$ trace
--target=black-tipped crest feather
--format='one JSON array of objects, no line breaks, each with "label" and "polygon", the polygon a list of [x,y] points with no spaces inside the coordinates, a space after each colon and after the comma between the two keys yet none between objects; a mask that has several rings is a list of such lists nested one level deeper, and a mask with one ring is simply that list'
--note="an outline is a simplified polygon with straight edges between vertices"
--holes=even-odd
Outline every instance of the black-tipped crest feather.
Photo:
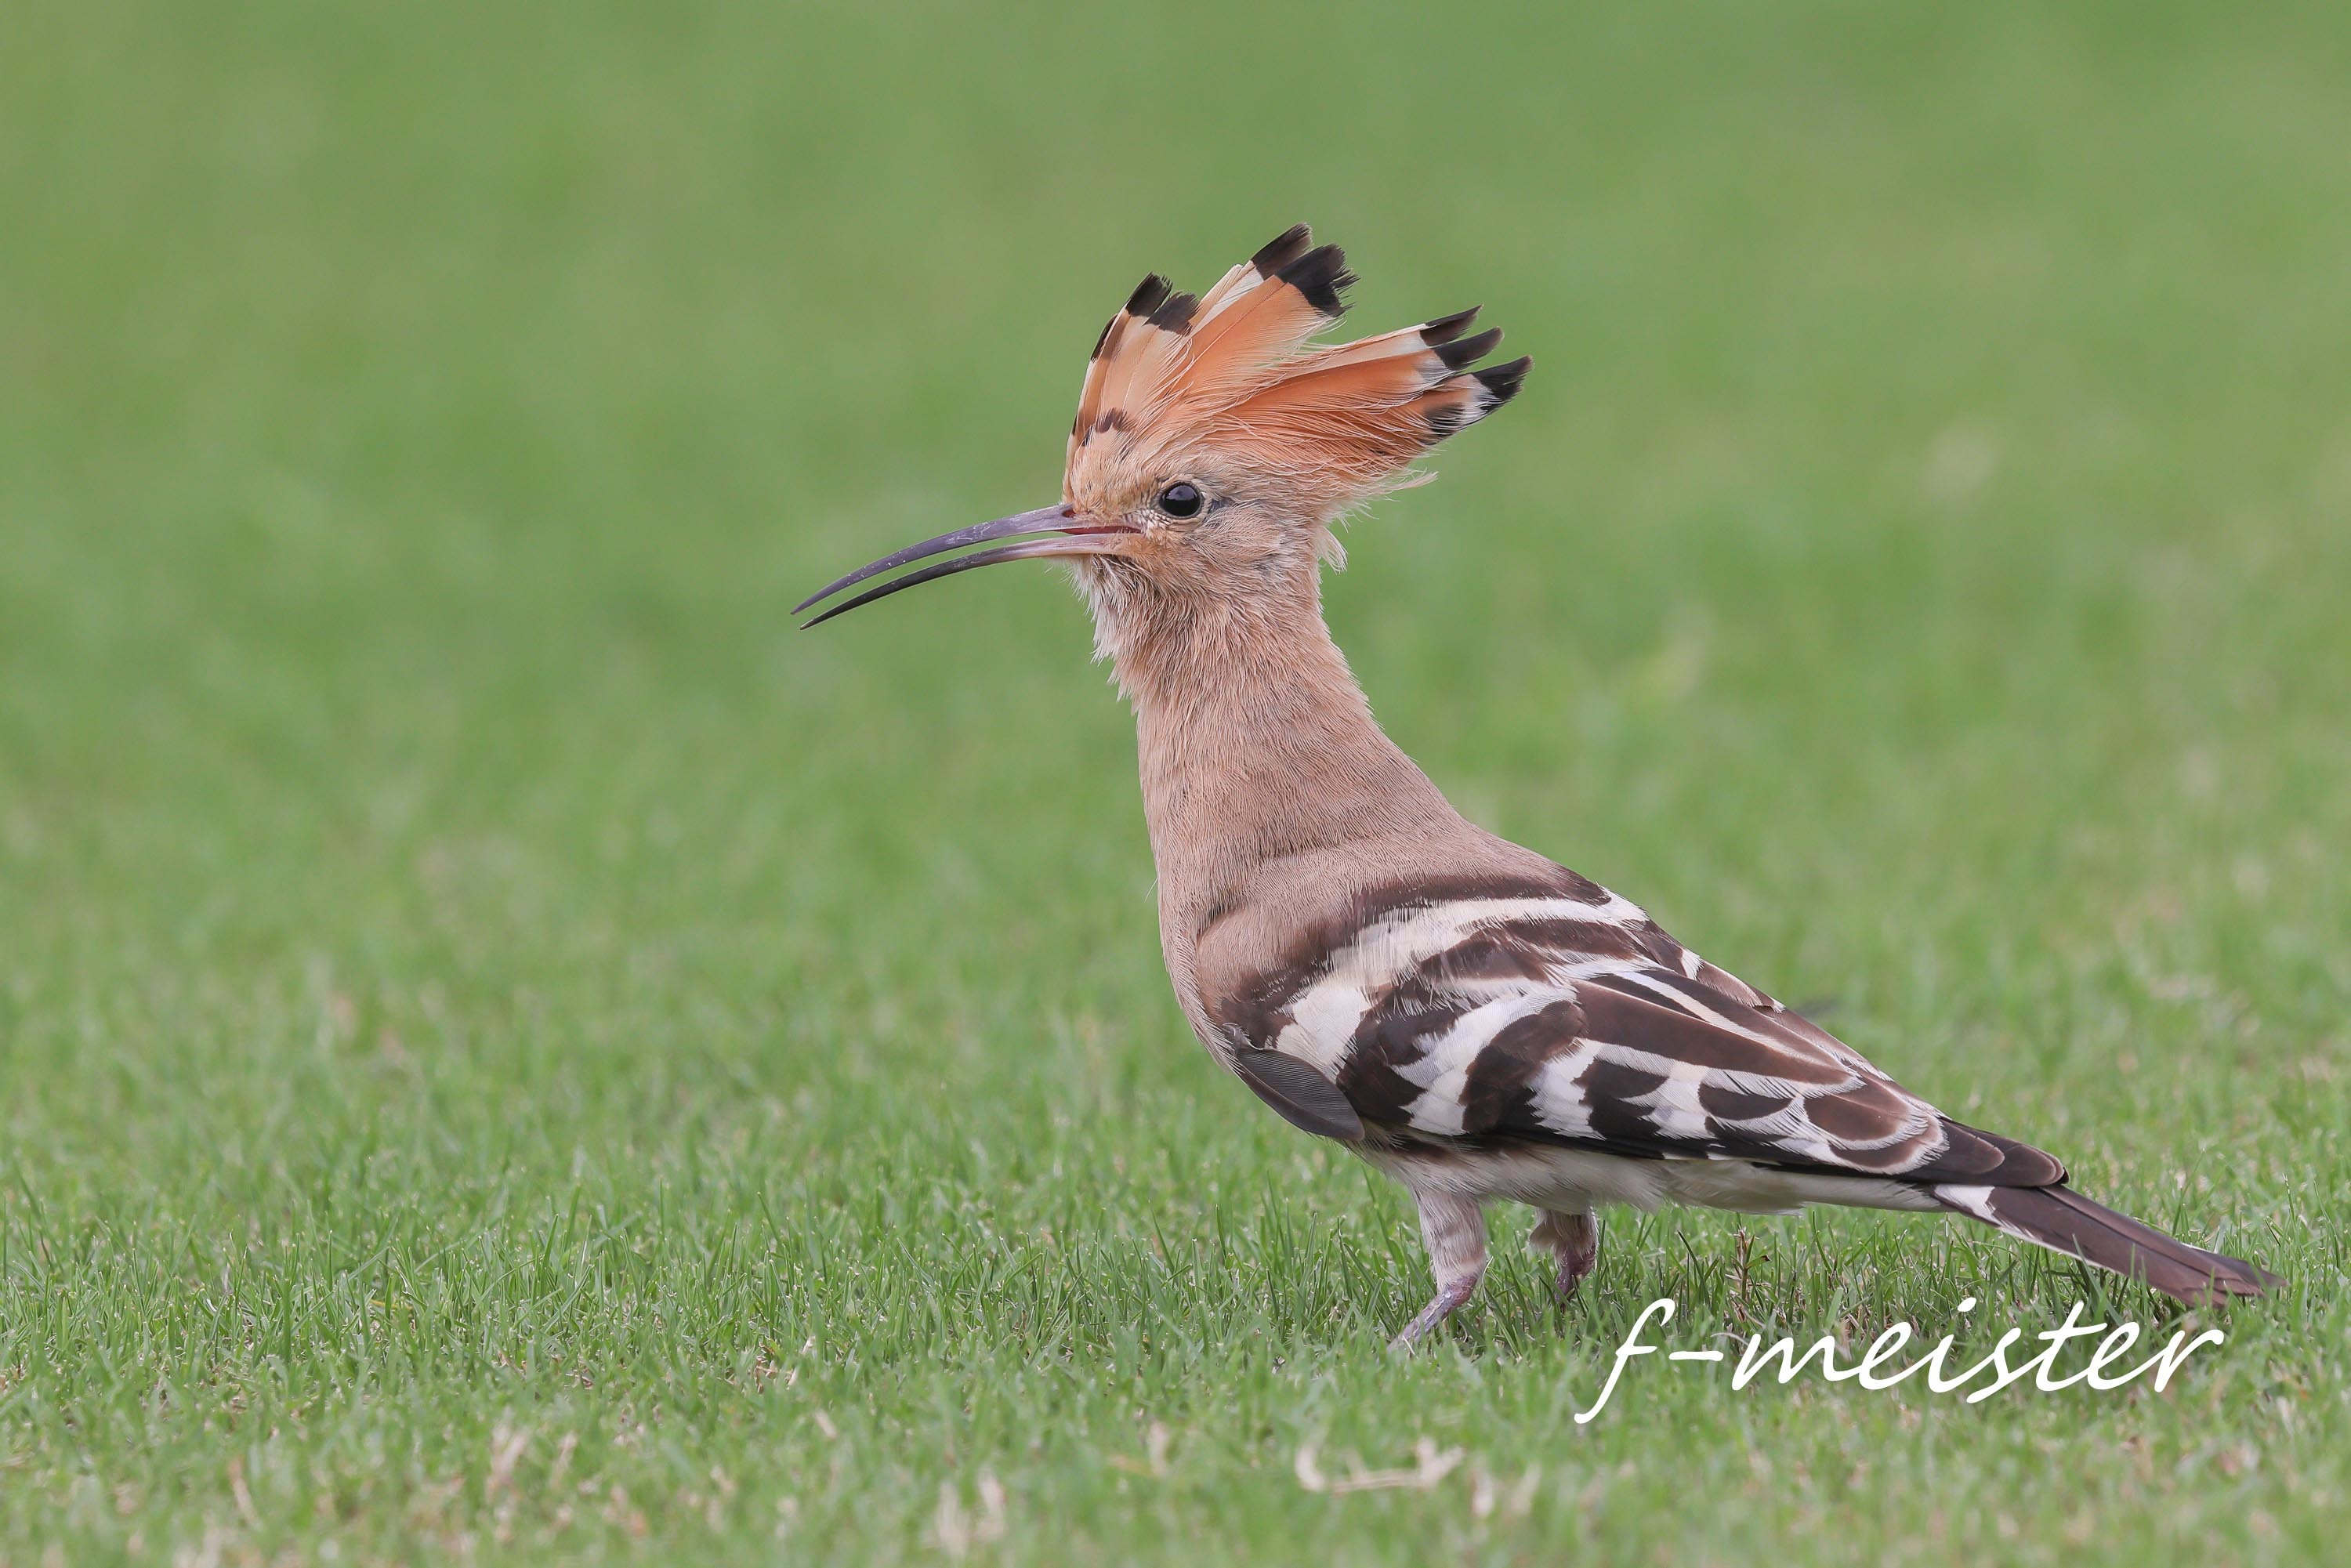
[{"label": "black-tipped crest feather", "polygon": [[1447,370],[1457,371],[1473,363],[1489,353],[1502,340],[1502,329],[1493,328],[1479,333],[1449,341],[1438,341],[1431,344],[1432,350]]},{"label": "black-tipped crest feather", "polygon": [[1199,304],[1199,297],[1191,293],[1177,293],[1170,296],[1151,311],[1146,319],[1151,328],[1181,335],[1187,332]]},{"label": "black-tipped crest feather", "polygon": [[1472,377],[1485,391],[1482,405],[1487,412],[1508,402],[1517,394],[1531,365],[1531,356],[1523,356],[1517,360],[1473,372]]},{"label": "black-tipped crest feather", "polygon": [[1467,329],[1482,309],[1482,306],[1474,306],[1467,309],[1428,321],[1420,328],[1420,335],[1424,343],[1432,347],[1452,341]]},{"label": "black-tipped crest feather", "polygon": [[1294,225],[1259,249],[1250,258],[1250,264],[1260,277],[1272,277],[1304,255],[1311,246],[1311,228],[1303,223]]},{"label": "black-tipped crest feather", "polygon": [[1326,245],[1310,251],[1277,273],[1281,281],[1297,289],[1313,308],[1325,316],[1334,319],[1344,313],[1343,292],[1359,279],[1346,267],[1344,253],[1338,246]]},{"label": "black-tipped crest feather", "polygon": [[1167,278],[1155,273],[1147,275],[1132,293],[1124,307],[1125,314],[1146,318],[1167,299],[1172,285]]}]

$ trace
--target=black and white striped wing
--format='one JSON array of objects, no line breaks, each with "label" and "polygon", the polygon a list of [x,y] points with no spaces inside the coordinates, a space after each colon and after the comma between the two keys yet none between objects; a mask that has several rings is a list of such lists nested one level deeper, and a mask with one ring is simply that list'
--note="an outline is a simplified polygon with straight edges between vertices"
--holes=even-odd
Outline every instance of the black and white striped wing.
[{"label": "black and white striped wing", "polygon": [[1556,886],[1402,887],[1365,900],[1293,957],[1210,1009],[1245,1079],[1300,1124],[1344,1136],[1349,1119],[1420,1142],[1549,1144],[1637,1157],[1733,1159],[1831,1174],[2010,1186],[2063,1181],[2063,1166],[2041,1151],[1951,1122],[1824,1030],[1676,943],[1637,907],[1567,872]]}]

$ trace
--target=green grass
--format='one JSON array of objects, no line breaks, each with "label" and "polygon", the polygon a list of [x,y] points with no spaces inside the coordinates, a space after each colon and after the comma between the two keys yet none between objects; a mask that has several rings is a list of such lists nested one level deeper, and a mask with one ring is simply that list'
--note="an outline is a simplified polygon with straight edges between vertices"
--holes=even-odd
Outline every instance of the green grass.
[{"label": "green grass", "polygon": [[[2351,1192],[2351,27],[2339,8],[1726,6],[1192,11],[731,6],[30,4],[0,16],[0,1562],[660,1560],[2051,1562],[2318,1560],[2351,1503],[2344,1209]],[[1443,455],[1444,478],[1357,521],[1331,614],[1384,721],[1472,815],[1636,896],[1700,951],[1800,1001],[1949,1111],[2059,1150],[2087,1190],[2289,1276],[2168,1389],[1959,1400],[1637,1366],[1602,1419],[1578,1427],[1622,1331],[1653,1296],[1678,1297],[1676,1344],[1758,1327],[1870,1335],[1890,1321],[2056,1323],[2088,1281],[1993,1237],[1899,1217],[1620,1219],[1583,1299],[1558,1312],[1507,1218],[1489,1289],[1426,1354],[1383,1350],[1426,1286],[1402,1195],[1264,1113],[1189,1040],[1160,969],[1128,727],[1050,573],[991,572],[800,637],[785,609],[815,584],[897,542],[1050,498],[1086,344],[1135,277],[1155,266],[1195,285],[1300,216],[1352,249],[1366,329],[1480,301],[1539,365],[1524,398]],[[1424,1439],[1459,1462],[1426,1489],[1311,1492],[1295,1468],[1407,1467]]]}]

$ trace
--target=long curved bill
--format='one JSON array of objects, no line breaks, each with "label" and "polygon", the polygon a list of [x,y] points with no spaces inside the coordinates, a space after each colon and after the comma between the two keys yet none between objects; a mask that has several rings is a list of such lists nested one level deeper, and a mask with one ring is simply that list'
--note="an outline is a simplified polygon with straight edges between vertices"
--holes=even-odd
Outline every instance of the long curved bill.
[{"label": "long curved bill", "polygon": [[1050,558],[1123,554],[1123,541],[1134,535],[1131,529],[1103,528],[1079,523],[1077,512],[1065,506],[1053,506],[975,525],[903,548],[833,581],[793,608],[795,615],[848,588],[898,567],[970,546],[1025,534],[1057,535],[979,551],[905,574],[847,600],[804,623],[804,630],[900,591],[976,568],[1012,560]]}]

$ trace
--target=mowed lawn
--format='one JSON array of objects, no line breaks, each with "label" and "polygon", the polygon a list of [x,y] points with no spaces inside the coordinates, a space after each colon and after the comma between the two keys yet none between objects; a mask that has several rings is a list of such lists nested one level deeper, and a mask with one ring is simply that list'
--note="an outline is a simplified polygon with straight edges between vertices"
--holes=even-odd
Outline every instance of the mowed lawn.
[{"label": "mowed lawn", "polygon": [[[2331,1556],[2351,1497],[2344,1215],[2351,1180],[2351,25],[2338,7],[2041,6],[1196,7],[1155,20],[1123,7],[25,4],[0,18],[0,1563],[656,1559],[664,1561],[2264,1563]],[[1583,1297],[1562,1312],[1507,1214],[1486,1291],[1422,1354],[1384,1349],[1427,1286],[1403,1195],[1264,1111],[1191,1040],[1162,975],[1130,732],[1069,589],[1044,567],[976,575],[800,635],[789,605],[895,543],[1051,499],[1087,345],[1146,268],[1195,287],[1299,218],[1351,249],[1364,331],[1479,302],[1538,364],[1523,398],[1441,455],[1442,479],[1354,521],[1330,614],[1384,721],[1469,814],[1638,898],[1691,946],[1823,1019],[1950,1113],[2055,1149],[2086,1191],[2288,1277],[2274,1301],[2194,1316],[1979,1230],[1894,1215],[1617,1217]],[[1752,1333],[2039,1333],[2068,1310],[2224,1331],[2167,1389],[1960,1396],[1764,1380],[1649,1357],[1580,1426],[1634,1317],[1665,1295],[1677,1347]]]}]

